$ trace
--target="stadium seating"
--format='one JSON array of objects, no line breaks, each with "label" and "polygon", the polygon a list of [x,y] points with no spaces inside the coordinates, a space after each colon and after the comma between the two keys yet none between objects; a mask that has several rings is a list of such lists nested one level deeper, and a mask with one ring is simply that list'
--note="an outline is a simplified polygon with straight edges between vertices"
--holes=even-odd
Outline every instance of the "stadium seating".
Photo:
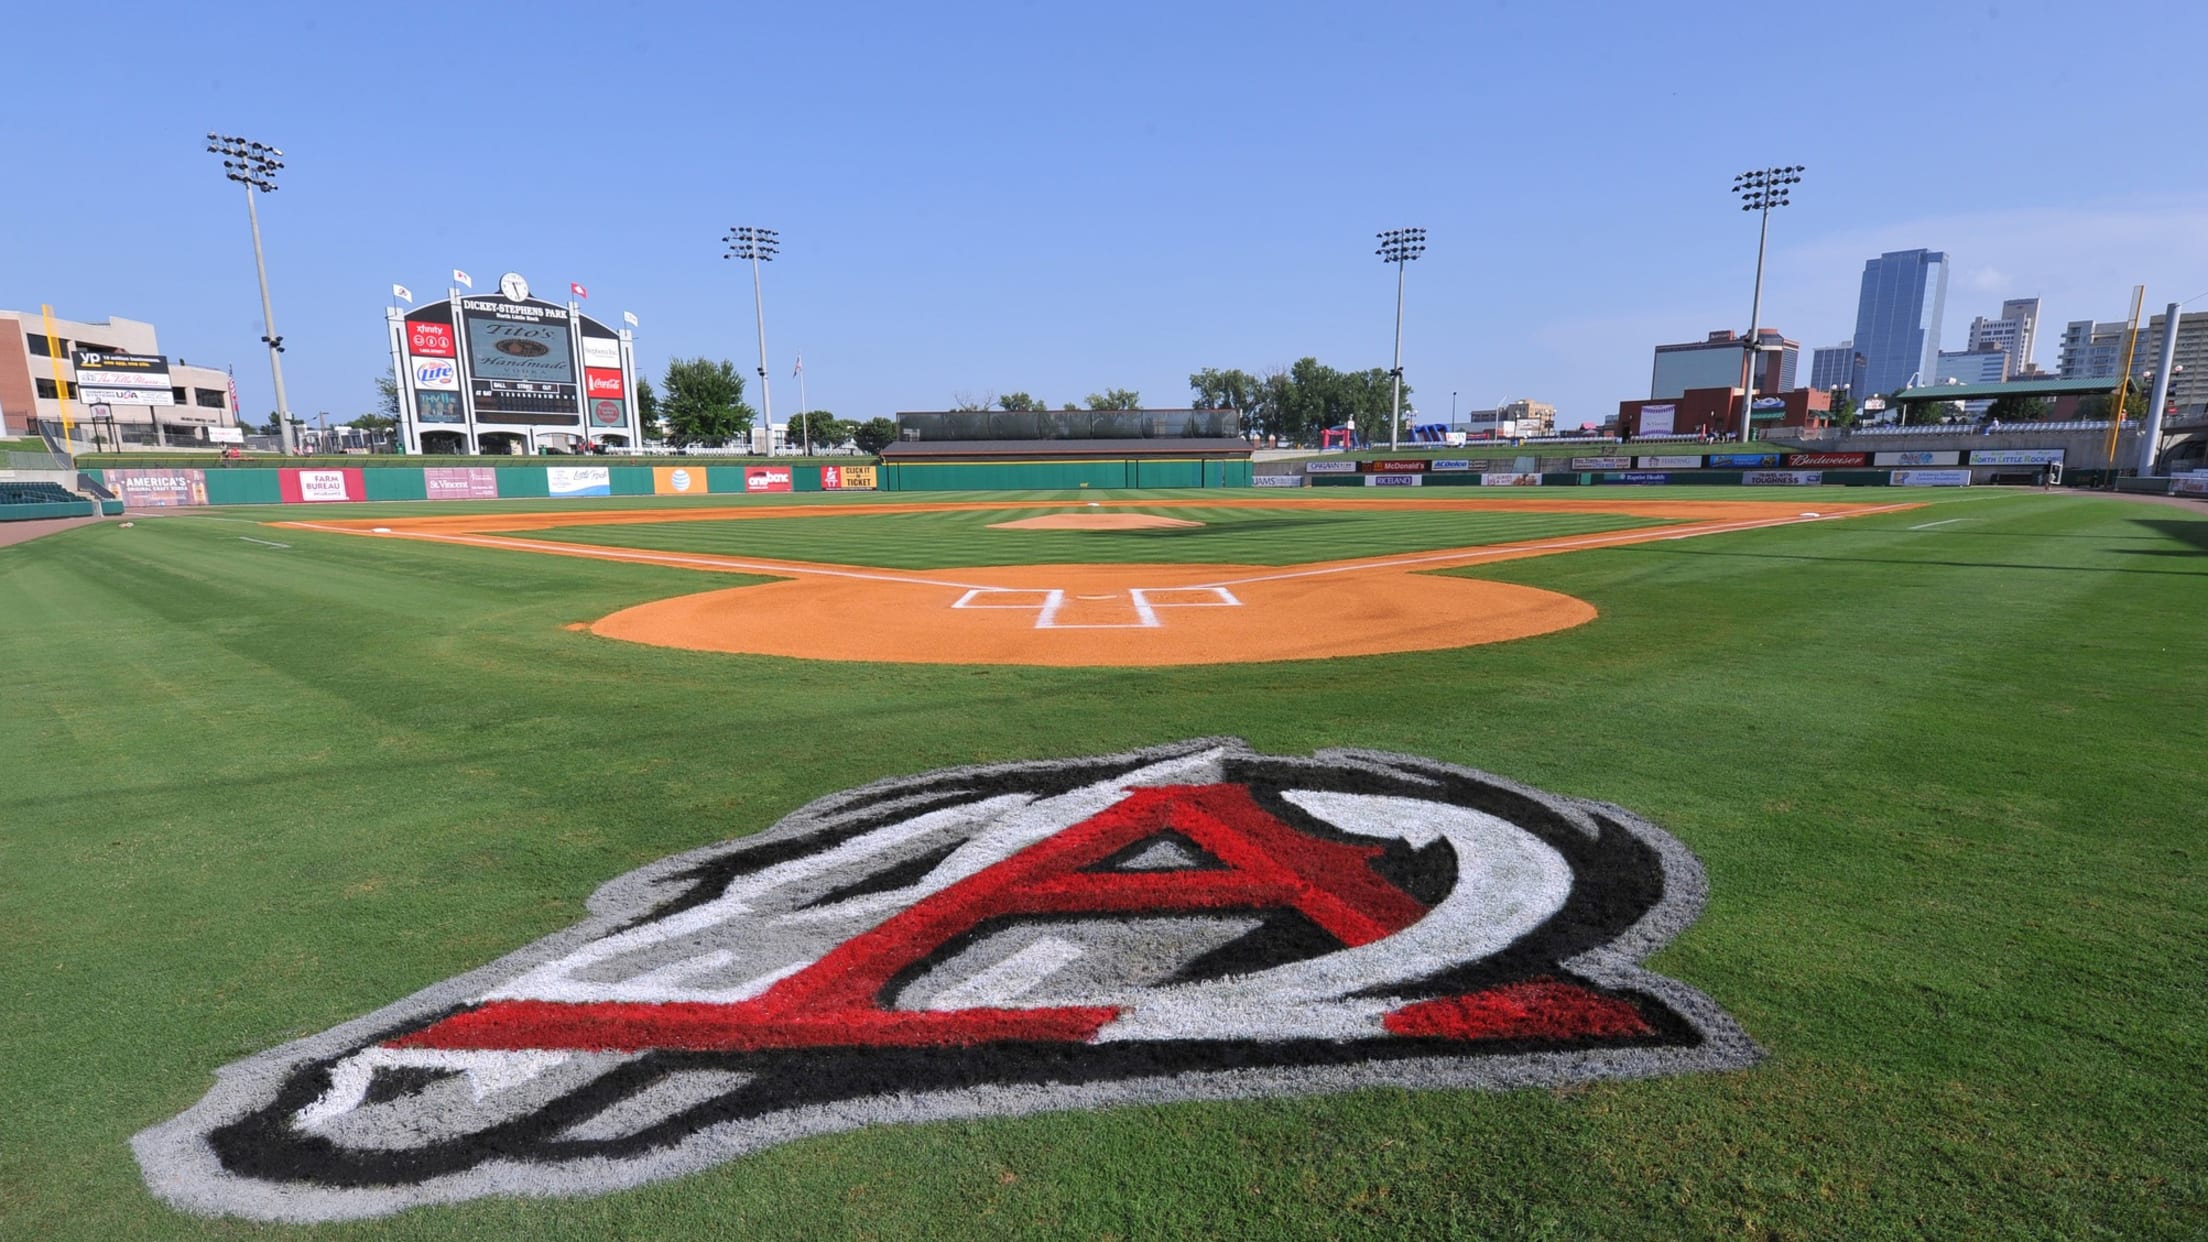
[{"label": "stadium seating", "polygon": [[57,484],[46,482],[0,482],[0,504],[45,504],[77,501],[81,498]]}]

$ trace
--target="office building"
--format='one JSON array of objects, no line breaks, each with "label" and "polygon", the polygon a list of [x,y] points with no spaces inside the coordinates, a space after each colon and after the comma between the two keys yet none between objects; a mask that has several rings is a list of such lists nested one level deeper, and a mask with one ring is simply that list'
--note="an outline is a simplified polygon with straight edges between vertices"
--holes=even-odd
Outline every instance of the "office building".
[{"label": "office building", "polygon": [[2116,376],[2120,370],[2128,325],[2124,323],[2098,323],[2088,319],[2068,322],[2061,341],[2058,368],[2059,377],[2065,379],[2104,378]]},{"label": "office building", "polygon": [[[1679,398],[1689,389],[1715,387],[1738,388],[1741,382],[1743,342],[1739,334],[1730,330],[1710,331],[1704,341],[1655,346],[1650,400]],[[1794,387],[1800,346],[1774,329],[1760,329],[1755,389],[1759,392],[1784,392]]]},{"label": "office building", "polygon": [[1866,262],[1861,284],[1853,344],[1865,357],[1864,396],[1890,393],[1936,374],[1949,265],[1946,253],[1917,249],[1887,253]]},{"label": "office building", "polygon": [[[117,317],[97,322],[55,319],[50,342],[42,313],[0,310],[0,432],[15,437],[38,434],[33,420],[50,420],[58,426],[63,414],[63,389],[67,388],[69,413],[85,443],[131,444],[235,442],[238,423],[227,372],[161,356],[154,325]],[[79,361],[87,363],[80,378]]]},{"label": "office building", "polygon": [[1844,389],[1853,399],[1862,396],[1866,362],[1863,354],[1854,348],[1853,340],[1843,340],[1839,345],[1815,349],[1813,353],[1810,387],[1828,393]]},{"label": "office building", "polygon": [[[2208,313],[2198,312],[2187,314],[2181,312],[2177,336],[2175,371],[2168,400],[2180,411],[2191,413],[2208,403]],[[2134,356],[2133,373],[2145,383],[2161,360],[2166,315],[2156,314],[2142,330]]]},{"label": "office building", "polygon": [[[1941,351],[1938,357],[1933,383],[1977,384],[2006,382],[2011,376],[2011,359],[2005,347],[1989,343],[1966,351]],[[1989,400],[1965,402],[1965,411],[1973,417],[1982,416],[1991,405]]]}]

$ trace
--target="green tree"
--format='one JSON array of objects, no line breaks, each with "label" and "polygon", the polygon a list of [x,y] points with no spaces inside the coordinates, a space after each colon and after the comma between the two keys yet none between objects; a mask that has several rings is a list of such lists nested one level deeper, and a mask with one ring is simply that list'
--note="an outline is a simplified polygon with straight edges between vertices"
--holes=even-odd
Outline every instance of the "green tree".
[{"label": "green tree", "polygon": [[400,395],[395,370],[389,369],[375,380],[375,384],[378,396],[377,409],[383,416],[395,421],[400,413]]},{"label": "green tree", "polygon": [[1095,411],[1137,410],[1142,408],[1140,392],[1122,388],[1112,388],[1099,393],[1091,393],[1085,399],[1086,408]]},{"label": "green tree", "polygon": [[395,427],[397,421],[395,417],[381,414],[362,414],[344,425],[355,429],[371,431],[387,431]]},{"label": "green tree", "polygon": [[[2076,411],[2076,418],[2084,420],[2104,420],[2109,418],[2114,407],[2113,395],[2092,395],[2080,401]],[[2144,419],[2147,411],[2148,395],[2138,383],[2126,386],[2123,407],[2125,417],[2129,419]]]},{"label": "green tree", "polygon": [[878,417],[855,426],[852,436],[861,452],[870,455],[879,455],[885,447],[895,442],[898,437],[898,426],[892,418]]},{"label": "green tree", "polygon": [[1988,408],[1985,416],[1989,421],[1996,420],[2004,423],[2037,421],[2045,416],[2049,403],[2042,399],[2016,395],[2005,395],[1994,400]]},{"label": "green tree", "polygon": [[1002,395],[998,400],[998,405],[1002,410],[1012,412],[1037,412],[1049,410],[1047,402],[1033,397],[1023,391]]},{"label": "green tree", "polygon": [[660,406],[675,444],[720,444],[749,434],[757,414],[743,399],[744,377],[729,360],[685,359],[677,357],[669,360],[662,384],[665,394]]},{"label": "green tree", "polygon": [[851,436],[851,424],[835,418],[830,411],[816,410],[793,415],[788,424],[786,439],[788,443],[810,446],[815,451],[836,446]]},{"label": "green tree", "polygon": [[657,396],[648,378],[640,375],[636,378],[635,393],[635,403],[638,419],[638,425],[646,438],[658,438],[663,434],[659,424],[659,404]]},{"label": "green tree", "polygon": [[1846,429],[1854,427],[1859,420],[1859,410],[1851,395],[1843,388],[1831,389],[1831,402],[1829,418],[1834,425]]},{"label": "green tree", "polygon": [[1258,408],[1264,400],[1264,380],[1239,369],[1226,369],[1207,368],[1189,376],[1193,407],[1200,409],[1232,409],[1241,413],[1244,433],[1256,431],[1260,424]]}]

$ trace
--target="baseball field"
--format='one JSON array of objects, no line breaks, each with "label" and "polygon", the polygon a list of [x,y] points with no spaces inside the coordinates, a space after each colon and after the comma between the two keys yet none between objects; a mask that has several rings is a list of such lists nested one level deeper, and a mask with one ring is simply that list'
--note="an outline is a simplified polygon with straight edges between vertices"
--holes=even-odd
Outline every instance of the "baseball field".
[{"label": "baseball field", "polygon": [[[0,548],[0,941],[0,1238],[894,1237],[2171,1238],[2208,1234],[2208,636],[2208,505],[1979,489],[1571,489],[1496,499],[1197,491],[317,505],[137,515]],[[1459,982],[1437,1022],[1462,1036],[1495,997],[1515,998],[1493,1073],[1368,1067],[1300,1027],[1295,996],[1243,998],[1238,1039],[1163,1039],[1100,1070],[1077,1037],[890,1025],[866,1047],[812,1060],[747,1028],[715,1045],[641,1021],[628,1002],[576,1005],[553,1022],[514,978],[557,965],[587,985],[591,946],[710,908],[756,867],[807,867],[849,909],[914,878],[837,867],[842,791],[974,765],[1059,763],[956,777],[966,803],[896,803],[924,820],[1012,787],[1061,796],[1090,756],[1165,766],[1224,737],[1322,784],[1342,773],[1425,781],[1556,807],[1657,846],[1644,903],[1679,916],[1605,931],[1660,980],[1643,994],[1589,971],[1572,1027],[1545,1026],[1576,970]],[[1310,871],[1284,900],[1332,934],[1315,961],[1385,944],[1454,901],[1373,848],[1366,891]],[[631,1176],[618,1162],[716,1132],[730,1100],[777,1074],[812,1112],[736,1152]],[[689,1129],[612,1128],[650,1084],[587,1116],[567,1103],[610,1088],[546,1086],[584,1065],[605,1084],[652,1065],[730,1084],[655,1113]],[[928,1027],[1066,942],[1045,936],[969,978],[884,957]],[[1223,810],[1176,839],[1240,884],[1265,862],[1231,855],[1275,821]],[[530,1079],[470,1061],[512,1011],[533,1022]],[[250,1097],[280,1048],[337,1049],[289,1061],[259,1111],[203,1126],[207,1100]],[[1092,952],[1156,953],[1141,916],[1177,899],[1158,884]],[[1251,1052],[1271,1021],[1322,1071],[1270,1078]],[[691,888],[634,919],[607,903],[630,875]],[[977,1080],[976,1045],[1018,1042],[1018,1077]],[[1725,1057],[1635,1062],[1626,1053],[1731,1040]],[[1030,875],[1033,891],[1075,892],[1072,871]],[[1355,832],[1295,848],[1347,858]],[[1443,887],[1483,875],[1462,850]],[[991,1022],[1039,1013],[996,1000]]]}]

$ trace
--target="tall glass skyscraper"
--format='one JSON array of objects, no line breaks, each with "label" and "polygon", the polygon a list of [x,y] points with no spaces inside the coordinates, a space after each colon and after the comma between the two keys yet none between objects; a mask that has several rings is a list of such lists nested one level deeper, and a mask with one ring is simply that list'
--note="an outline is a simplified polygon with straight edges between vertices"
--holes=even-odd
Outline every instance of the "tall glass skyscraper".
[{"label": "tall glass skyscraper", "polygon": [[1931,384],[1936,374],[1949,263],[1946,253],[1920,249],[1886,253],[1865,263],[1853,347],[1865,357],[1864,394],[1885,394],[1906,386],[1914,375],[1920,384]]}]

